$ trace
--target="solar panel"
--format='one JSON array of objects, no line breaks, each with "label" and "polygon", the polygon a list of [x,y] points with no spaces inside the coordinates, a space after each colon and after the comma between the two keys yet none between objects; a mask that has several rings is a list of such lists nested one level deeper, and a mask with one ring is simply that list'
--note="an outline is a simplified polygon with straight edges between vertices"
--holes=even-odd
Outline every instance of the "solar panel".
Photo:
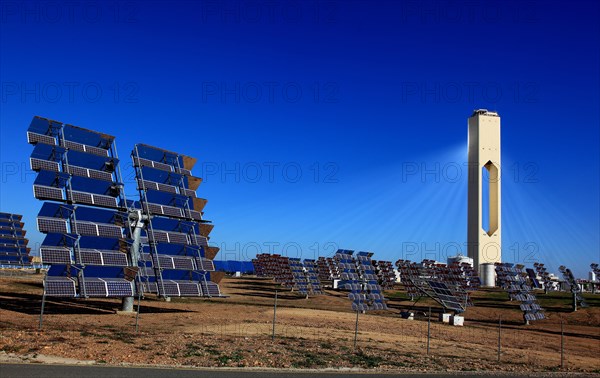
[{"label": "solar panel", "polygon": [[161,191],[169,193],[176,194],[178,193],[177,188],[176,186],[164,184],[162,183],[145,180],[139,180],[139,188],[145,188],[146,190],[150,190]]},{"label": "solar panel", "polygon": [[[193,261],[193,258],[189,257],[182,257],[174,256],[170,259],[172,259],[173,265],[173,269],[182,270],[188,270],[190,271],[195,269]],[[201,269],[204,270],[206,269]]]},{"label": "solar panel", "polygon": [[179,288],[180,296],[199,296],[201,295],[201,291],[199,286],[197,282],[179,282],[178,284]]},{"label": "solar panel", "polygon": [[92,169],[71,165],[67,165],[65,168],[65,172],[69,173],[75,176],[84,177],[105,181],[113,181],[112,173],[103,171]]},{"label": "solar panel", "polygon": [[69,149],[78,151],[88,153],[99,156],[109,157],[109,153],[108,150],[100,148],[79,143],[68,140],[64,140],[64,147]]},{"label": "solar panel", "polygon": [[98,278],[87,278],[83,280],[83,284],[86,296],[93,297],[107,297],[108,295],[106,282]]},{"label": "solar panel", "polygon": [[55,145],[56,141],[54,137],[37,133],[31,132],[27,132],[28,143],[33,144],[41,143],[51,145]]},{"label": "solar panel", "polygon": [[163,281],[162,285],[159,284],[159,288],[163,293],[166,296],[172,296],[179,297],[180,295],[179,286],[176,282],[172,281]]},{"label": "solar panel", "polygon": [[387,290],[393,289],[396,280],[396,276],[391,261],[383,261],[379,260],[377,261],[373,260],[373,265],[375,268],[377,274],[377,278],[378,282],[382,288],[382,289]]},{"label": "solar panel", "polygon": [[196,190],[186,189],[185,188],[181,190],[181,194],[188,197],[196,198]]},{"label": "solar panel", "polygon": [[[123,236],[123,232],[121,227],[114,225],[106,224],[102,224],[98,223],[97,225],[96,223],[97,229],[97,234],[94,235],[96,236],[114,238],[122,238]],[[81,222],[77,222],[78,227]]]},{"label": "solar panel", "polygon": [[[204,226],[198,224],[195,220],[202,220],[202,213],[194,208],[195,202],[186,199],[196,192],[188,186],[189,180],[182,175],[190,175],[189,166],[184,166],[195,160],[173,152],[151,146],[139,144],[134,147],[132,157],[140,198],[140,207],[143,211],[155,216],[151,221],[152,229],[147,232],[152,264],[162,268],[155,271],[159,292],[164,296],[190,296],[209,295],[210,293],[198,286],[201,280],[181,281],[164,278],[173,275],[167,271],[189,271],[189,277],[208,277],[210,271],[214,271],[214,264],[204,255],[208,245],[208,239],[201,235]],[[167,284],[163,291],[161,281],[163,286]],[[214,255],[210,254],[211,260]]]},{"label": "solar panel", "polygon": [[304,296],[322,294],[321,283],[315,269],[315,261],[308,259],[302,261],[298,258],[290,258],[274,254],[258,254],[253,261],[254,266],[260,276],[267,277],[272,277],[276,282],[281,284]]},{"label": "solar panel", "polygon": [[337,287],[350,291],[348,297],[352,302],[352,309],[360,311],[383,310],[387,310],[386,300],[382,293],[382,289],[377,280],[374,267],[371,259],[372,253],[366,252],[358,252],[355,257],[352,250],[338,250],[333,259],[339,273],[340,281]]},{"label": "solar panel", "polygon": [[572,272],[572,271],[564,266],[560,266],[559,270],[562,274],[565,281],[569,287],[574,299],[573,310],[576,311],[578,306],[584,308],[589,307],[587,303],[581,294],[582,294],[582,290],[580,286]]},{"label": "solar panel", "polygon": [[175,170],[173,166],[171,165],[158,162],[142,158],[137,157],[133,157],[134,166],[139,167],[148,167],[168,172],[174,172]]},{"label": "solar panel", "polygon": [[0,212],[0,254],[3,265],[18,266],[18,267],[29,266],[31,265],[30,249],[28,246],[29,239],[25,238],[26,232],[23,228],[24,224],[21,220],[23,215]]},{"label": "solar panel", "polygon": [[201,289],[205,296],[217,297],[222,296],[219,286],[215,283],[210,281],[206,282],[200,281],[200,285]]},{"label": "solar panel", "polygon": [[158,293],[158,286],[156,282],[142,282],[142,288],[143,292],[150,293]]},{"label": "solar panel", "polygon": [[43,199],[63,201],[63,190],[59,188],[47,186],[39,185],[33,185],[34,193],[34,197],[38,199],[45,200]]},{"label": "solar panel", "polygon": [[118,198],[110,196],[77,191],[71,190],[67,190],[67,198],[75,203],[88,204],[97,206],[101,207],[116,208],[118,207]]},{"label": "solar panel", "polygon": [[458,313],[462,313],[466,310],[467,306],[472,305],[470,298],[469,292],[477,289],[479,285],[479,281],[470,265],[464,265],[456,263],[449,265],[438,263],[432,260],[424,260],[419,264],[406,260],[399,259],[396,263],[401,281],[412,301],[418,297],[427,296],[431,298],[441,305],[445,310],[452,310]]},{"label": "solar panel", "polygon": [[58,162],[46,160],[35,158],[30,158],[30,165],[32,170],[34,171],[47,170],[45,171],[59,172],[60,170],[60,166]]},{"label": "solar panel", "polygon": [[58,297],[76,297],[76,286],[75,281],[70,278],[64,277],[54,277],[48,276],[44,281],[44,286],[45,294],[49,296]]},{"label": "solar panel", "polygon": [[68,232],[66,220],[62,219],[43,217],[38,217],[37,220],[38,230],[43,233],[56,233],[67,234]]},{"label": "solar panel", "polygon": [[123,279],[112,279],[110,280],[106,280],[107,292],[107,296],[112,297],[130,297],[134,295],[134,289],[133,282]]},{"label": "solar panel", "polygon": [[[42,145],[36,146],[30,160],[32,169],[39,171],[33,188],[35,197],[42,200],[59,201],[67,204],[58,205],[45,203],[38,216],[37,222],[39,231],[49,234],[40,247],[40,254],[44,264],[51,264],[46,280],[47,294],[71,297],[87,296],[132,296],[131,285],[123,283],[118,276],[126,275],[125,269],[114,269],[128,267],[127,248],[122,252],[97,248],[102,245],[105,249],[113,238],[115,244],[125,237],[121,219],[127,219],[127,214],[121,214],[117,211],[100,210],[100,208],[118,209],[120,203],[126,203],[120,189],[122,185],[116,181],[120,176],[117,157],[112,155],[114,148],[114,137],[104,134],[40,117],[34,117],[27,134],[29,143]],[[70,267],[68,273],[81,277],[81,281],[74,278],[63,277],[65,264]],[[44,144],[54,147],[47,148]]]},{"label": "solar panel", "polygon": [[525,270],[523,265],[515,265],[508,263],[497,263],[495,267],[497,278],[500,286],[506,291],[511,299],[522,302],[520,308],[523,312],[523,316],[526,323],[533,320],[539,320],[544,319],[543,308],[537,302],[537,298],[531,292],[532,288],[528,282],[531,278],[529,273]]},{"label": "solar panel", "polygon": [[127,256],[125,253],[117,252],[112,252],[102,251],[101,253],[103,265],[108,266],[126,266],[128,265]]},{"label": "solar panel", "polygon": [[125,279],[113,278],[107,278],[87,277],[83,279],[83,283],[85,290],[85,294],[90,297],[131,297],[134,293],[133,283]]},{"label": "solar panel", "polygon": [[196,241],[195,245],[201,246],[205,246],[208,247],[208,241],[206,237],[198,235],[196,235]]},{"label": "solar panel", "polygon": [[[134,293],[133,280],[140,274],[140,288],[147,292],[155,292],[165,296],[175,295],[180,296],[220,295],[218,284],[211,282],[203,292],[199,281],[210,280],[210,271],[214,271],[213,258],[219,248],[208,247],[207,237],[200,235],[213,225],[200,225],[205,200],[197,199],[195,191],[200,180],[191,176],[191,169],[196,159],[146,145],[137,145],[132,155],[137,181],[142,190],[139,202],[126,202],[113,137],[107,134],[85,129],[40,117],[34,117],[27,133],[28,142],[36,146],[30,160],[31,168],[39,172],[33,188],[37,199],[62,202],[62,205],[43,206],[37,220],[39,231],[49,234],[40,248],[45,263],[58,265],[48,271],[48,292],[72,297],[87,296],[131,297]],[[141,260],[139,266],[131,266],[133,259],[128,258],[132,241],[125,206],[137,208],[145,215],[159,215],[150,221],[143,242],[149,243],[142,248],[153,250],[154,261]],[[172,280],[164,277],[196,277],[190,281]],[[81,279],[62,277],[65,272]],[[153,191],[149,202],[147,190]],[[0,234],[0,247],[4,244]],[[172,222],[163,224],[160,219]]]},{"label": "solar panel", "polygon": [[215,271],[215,268],[214,263],[212,260],[208,260],[208,259],[203,258],[201,259],[196,259],[196,261],[197,265],[200,270],[209,271]]}]

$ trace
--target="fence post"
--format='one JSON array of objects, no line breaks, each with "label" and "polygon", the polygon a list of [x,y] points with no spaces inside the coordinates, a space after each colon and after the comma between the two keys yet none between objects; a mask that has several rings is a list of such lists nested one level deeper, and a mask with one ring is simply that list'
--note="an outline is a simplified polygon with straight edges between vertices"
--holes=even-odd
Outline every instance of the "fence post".
[{"label": "fence post", "polygon": [[276,289],[275,293],[274,306],[273,324],[272,329],[272,339],[274,342],[275,336],[276,316],[278,290],[277,292],[277,290]]},{"label": "fence post", "polygon": [[561,369],[564,369],[564,332],[563,321],[561,318],[561,343],[560,348],[561,354],[560,365]]},{"label": "fence post", "polygon": [[430,351],[430,337],[431,313],[431,307],[429,307],[428,323],[427,328],[427,355],[429,355]]},{"label": "fence post", "polygon": [[500,362],[501,360],[501,327],[502,323],[501,321],[501,317],[499,316],[498,322],[499,320],[498,327],[498,336],[497,355],[497,361]]},{"label": "fence post", "polygon": [[358,328],[359,314],[359,310],[357,305],[356,317],[355,328],[354,342],[353,347],[353,351],[356,352],[357,340]]}]

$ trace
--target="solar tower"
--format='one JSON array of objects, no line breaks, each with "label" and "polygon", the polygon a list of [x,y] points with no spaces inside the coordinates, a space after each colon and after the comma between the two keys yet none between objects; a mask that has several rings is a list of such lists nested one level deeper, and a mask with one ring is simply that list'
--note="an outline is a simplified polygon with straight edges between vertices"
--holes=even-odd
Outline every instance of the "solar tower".
[{"label": "solar tower", "polygon": [[501,261],[501,222],[500,147],[500,116],[496,113],[481,109],[475,111],[468,121],[468,209],[467,236],[468,256],[473,258],[474,267],[478,272],[484,286],[494,286],[493,271],[490,278],[480,265],[487,263],[496,263]]},{"label": "solar tower", "polygon": [[0,212],[0,265],[5,265],[17,267],[30,266],[31,264],[30,248],[28,246],[28,241],[22,220],[22,215]]}]

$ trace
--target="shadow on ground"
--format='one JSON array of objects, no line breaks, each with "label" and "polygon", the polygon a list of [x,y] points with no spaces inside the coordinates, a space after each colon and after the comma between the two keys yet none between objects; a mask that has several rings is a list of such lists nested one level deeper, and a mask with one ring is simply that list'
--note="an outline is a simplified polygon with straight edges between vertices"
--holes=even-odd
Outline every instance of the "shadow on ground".
[{"label": "shadow on ground", "polygon": [[[51,297],[47,297],[45,303],[44,314],[84,314],[91,315],[114,314],[116,310],[120,309],[120,302],[116,301],[112,301],[88,299],[64,299]],[[42,299],[42,295],[32,294],[19,294],[7,292],[0,292],[0,308],[29,315],[35,315],[40,314]],[[142,305],[140,308],[140,313],[172,313],[193,312],[193,311]],[[136,305],[133,309],[137,309],[137,300]]]}]

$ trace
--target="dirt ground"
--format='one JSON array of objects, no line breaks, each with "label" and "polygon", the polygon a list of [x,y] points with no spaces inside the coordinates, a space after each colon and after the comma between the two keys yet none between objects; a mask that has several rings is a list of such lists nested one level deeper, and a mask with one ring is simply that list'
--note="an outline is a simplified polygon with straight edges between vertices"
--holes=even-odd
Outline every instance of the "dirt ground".
[{"label": "dirt ground", "polygon": [[[38,330],[42,290],[40,274],[24,277],[0,277],[0,361],[65,362],[76,361],[90,363],[213,367],[298,368],[349,368],[373,371],[411,371],[415,372],[470,371],[542,372],[557,371],[600,373],[600,295],[587,296],[590,307],[573,313],[569,310],[570,301],[567,293],[539,294],[540,304],[545,308],[548,319],[525,326],[517,303],[508,301],[507,295],[499,290],[485,290],[474,293],[475,306],[465,312],[465,327],[455,327],[437,321],[439,306],[431,300],[422,299],[415,303],[408,301],[402,289],[387,292],[390,310],[359,315],[357,349],[353,349],[356,318],[344,293],[328,290],[325,295],[306,299],[278,286],[268,279],[250,277],[222,279],[221,286],[228,299],[173,299],[170,303],[151,297],[142,300],[137,333],[135,315],[117,315],[120,302],[114,299],[47,300],[42,330]],[[400,309],[410,309],[416,312],[415,321],[399,318]],[[430,305],[433,313],[430,325],[430,349],[427,355],[427,313]],[[275,333],[272,340],[274,291],[278,290]],[[563,325],[564,366],[561,370],[561,321]],[[499,317],[503,320],[500,332],[501,355],[498,363]]]}]

